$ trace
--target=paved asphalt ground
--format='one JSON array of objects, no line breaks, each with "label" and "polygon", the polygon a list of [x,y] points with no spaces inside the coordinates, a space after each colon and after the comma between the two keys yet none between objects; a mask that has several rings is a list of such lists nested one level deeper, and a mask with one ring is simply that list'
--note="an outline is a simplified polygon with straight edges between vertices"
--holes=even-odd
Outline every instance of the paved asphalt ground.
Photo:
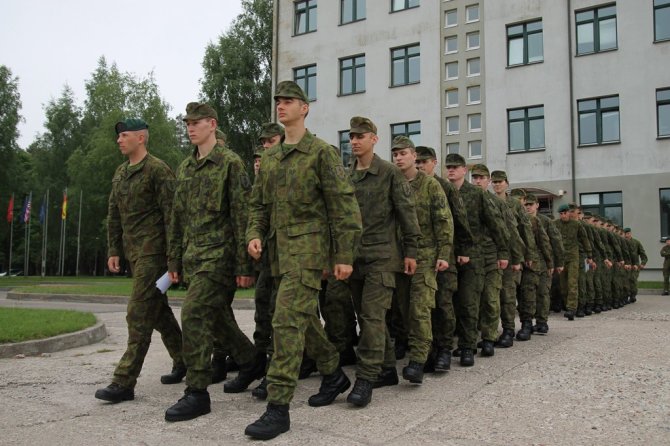
[{"label": "paved asphalt ground", "polygon": [[[533,336],[530,342],[515,342],[513,349],[497,349],[494,358],[476,358],[475,367],[462,368],[456,364],[444,375],[428,375],[421,387],[407,384],[375,390],[371,404],[362,410],[347,405],[343,394],[330,407],[310,408],[306,399],[317,391],[320,381],[316,374],[300,383],[291,406],[292,429],[269,444],[336,445],[670,445],[670,299],[657,295],[640,295],[636,304],[571,322],[552,312],[548,336]],[[0,445],[158,445],[162,446],[260,444],[243,436],[244,427],[262,414],[265,404],[252,399],[250,392],[224,395],[221,384],[211,386],[212,413],[192,421],[166,424],[163,412],[181,396],[184,385],[160,385],[159,376],[169,370],[171,361],[156,334],[137,387],[135,401],[112,405],[93,398],[96,389],[108,385],[115,365],[125,349],[126,335],[124,305],[109,305],[10,301],[0,291],[0,306],[74,307],[93,312],[106,324],[110,336],[101,343],[37,357],[0,359]],[[250,335],[253,330],[253,311],[240,309],[235,313],[243,330]],[[346,367],[345,371],[353,381],[354,368]],[[398,363],[399,371],[407,360]]]}]

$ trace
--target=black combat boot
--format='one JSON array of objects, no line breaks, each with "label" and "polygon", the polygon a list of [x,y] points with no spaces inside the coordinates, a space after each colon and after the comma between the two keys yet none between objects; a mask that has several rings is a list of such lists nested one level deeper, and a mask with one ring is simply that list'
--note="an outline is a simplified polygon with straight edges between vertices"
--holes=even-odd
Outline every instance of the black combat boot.
[{"label": "black combat boot", "polygon": [[435,359],[435,372],[445,372],[450,370],[451,358],[451,351],[447,348],[440,348],[437,352]]},{"label": "black combat boot", "polygon": [[224,383],[224,393],[239,393],[247,389],[252,382],[263,377],[265,375],[266,361],[266,356],[264,353],[260,353],[255,360],[247,364],[240,365],[240,369],[238,375],[231,381]]},{"label": "black combat boot", "polygon": [[481,357],[490,357],[494,356],[495,351],[494,348],[494,342],[489,340],[483,340],[482,343],[482,349],[480,353]]},{"label": "black combat boot", "polygon": [[593,314],[592,307],[592,305],[590,304],[586,304],[584,308],[584,312],[585,316],[589,316]]},{"label": "black combat boot", "polygon": [[212,384],[216,384],[221,382],[225,380],[227,376],[227,362],[225,357],[220,357],[214,356],[211,363],[212,369],[212,375],[211,380]]},{"label": "black combat boot", "polygon": [[548,324],[545,322],[540,322],[538,321],[534,327],[533,326],[534,330],[535,333],[543,335],[548,333],[549,329]]},{"label": "black combat boot", "polygon": [[575,314],[576,317],[581,318],[585,317],[584,307],[583,306],[579,306]]},{"label": "black combat boot", "polygon": [[521,329],[518,331],[516,335],[516,339],[520,341],[527,341],[531,339],[532,327],[532,321],[528,320],[521,322]]},{"label": "black combat boot", "polygon": [[617,299],[613,301],[612,308],[614,309],[618,309],[620,308],[619,301],[618,299]]},{"label": "black combat boot", "polygon": [[596,314],[598,314],[602,312],[602,305],[600,304],[596,304],[593,309],[593,312]]},{"label": "black combat boot", "polygon": [[316,361],[303,354],[303,359],[300,367],[298,379],[302,380],[307,378],[313,373],[318,372]]},{"label": "black combat boot", "polygon": [[347,397],[347,402],[356,406],[360,407],[364,407],[368,405],[371,400],[372,394],[372,382],[364,379],[358,378],[355,382],[354,387]]},{"label": "black combat boot", "polygon": [[180,383],[185,376],[186,376],[187,370],[183,364],[179,366],[174,366],[169,374],[163,375],[161,376],[160,380],[162,384],[175,384]]},{"label": "black combat boot", "polygon": [[424,371],[423,373],[424,364],[419,362],[410,360],[409,364],[402,370],[403,379],[407,380],[411,383],[416,384],[421,384],[423,380]]},{"label": "black combat boot", "polygon": [[566,317],[569,321],[573,321],[575,316],[575,312],[573,310],[569,310],[564,313],[564,317]]},{"label": "black combat boot", "polygon": [[225,366],[227,371],[231,372],[240,370],[240,366],[235,360],[232,356],[227,356],[225,360]]},{"label": "black combat boot", "polygon": [[636,296],[637,295],[632,295],[631,294],[629,303],[635,303],[637,301]]},{"label": "black combat boot", "polygon": [[265,413],[256,421],[245,428],[245,435],[261,440],[268,440],[274,438],[283,433],[287,432],[290,428],[290,423],[289,408],[288,404],[284,405],[280,405],[268,403]]},{"label": "black combat boot", "polygon": [[397,371],[395,367],[382,367],[382,369],[376,380],[372,384],[373,389],[378,388],[397,385],[399,384],[399,380]]},{"label": "black combat boot", "polygon": [[474,351],[471,349],[466,348],[462,348],[460,352],[460,365],[464,367],[469,367],[474,365]]},{"label": "black combat boot", "polygon": [[205,390],[194,389],[187,387],[183,397],[179,399],[177,403],[170,407],[165,413],[165,420],[170,422],[190,420],[209,413],[211,412],[211,406],[209,393]]},{"label": "black combat boot", "polygon": [[501,334],[495,344],[497,347],[508,348],[513,346],[514,336],[514,330],[510,329],[504,328]]},{"label": "black combat boot", "polygon": [[266,377],[263,377],[260,383],[257,387],[252,390],[252,396],[261,400],[266,400],[268,395],[267,386],[267,381]]},{"label": "black combat boot", "polygon": [[602,311],[604,312],[609,311],[611,310],[611,306],[608,304],[603,304],[602,307]]},{"label": "black combat boot", "polygon": [[134,400],[134,390],[130,388],[124,387],[116,383],[111,383],[110,385],[104,388],[98,389],[95,393],[95,398],[106,401],[114,403],[118,403],[124,401]]},{"label": "black combat boot", "polygon": [[319,407],[329,405],[335,400],[338,395],[346,391],[351,386],[351,382],[341,368],[337,368],[335,372],[329,375],[324,375],[318,393],[309,397],[308,404],[313,407]]}]

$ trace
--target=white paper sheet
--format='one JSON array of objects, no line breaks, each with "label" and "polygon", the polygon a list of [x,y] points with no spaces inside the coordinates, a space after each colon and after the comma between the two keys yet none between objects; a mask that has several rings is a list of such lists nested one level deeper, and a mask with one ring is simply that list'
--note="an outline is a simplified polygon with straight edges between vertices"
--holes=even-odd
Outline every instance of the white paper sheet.
[{"label": "white paper sheet", "polygon": [[156,287],[160,290],[162,294],[165,294],[172,284],[172,283],[169,278],[168,273],[167,271],[164,275],[159,278],[156,282]]}]

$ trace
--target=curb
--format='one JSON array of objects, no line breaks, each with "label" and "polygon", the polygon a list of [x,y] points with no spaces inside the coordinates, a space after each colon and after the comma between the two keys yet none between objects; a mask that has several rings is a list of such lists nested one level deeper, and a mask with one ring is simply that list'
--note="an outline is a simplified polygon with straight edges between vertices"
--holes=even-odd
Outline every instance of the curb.
[{"label": "curb", "polygon": [[99,342],[107,337],[107,332],[104,323],[98,322],[93,326],[76,332],[64,334],[49,338],[9,344],[4,344],[0,345],[0,358],[7,358],[19,355],[33,356],[43,353],[50,353],[83,346]]},{"label": "curb", "polygon": [[[6,297],[11,300],[28,301],[46,301],[69,302],[88,303],[111,304],[121,304],[126,305],[130,299],[126,296],[90,295],[58,294],[24,293],[20,292],[8,291]],[[240,310],[255,310],[255,304],[254,299],[234,299],[232,303],[232,308]],[[183,299],[169,298],[168,301],[169,305],[175,307],[181,307],[183,303]]]}]

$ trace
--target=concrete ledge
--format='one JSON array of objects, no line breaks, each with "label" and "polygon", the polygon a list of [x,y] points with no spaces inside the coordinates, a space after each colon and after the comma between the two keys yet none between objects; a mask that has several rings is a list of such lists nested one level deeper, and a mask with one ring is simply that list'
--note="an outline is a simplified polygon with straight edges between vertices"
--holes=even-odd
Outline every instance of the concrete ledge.
[{"label": "concrete ledge", "polygon": [[64,334],[49,338],[9,344],[0,344],[0,358],[4,358],[13,357],[20,354],[28,356],[60,351],[72,348],[88,345],[99,342],[107,336],[107,331],[104,323],[98,322],[93,326],[76,332]]}]

